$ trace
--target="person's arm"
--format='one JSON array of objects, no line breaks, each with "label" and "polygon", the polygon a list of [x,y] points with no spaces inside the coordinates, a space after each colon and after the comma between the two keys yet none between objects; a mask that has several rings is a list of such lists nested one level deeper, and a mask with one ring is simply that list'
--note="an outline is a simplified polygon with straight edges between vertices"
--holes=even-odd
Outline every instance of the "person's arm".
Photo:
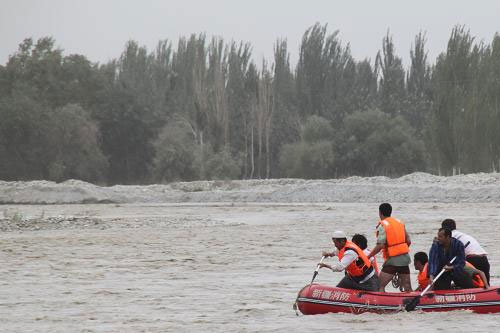
[{"label": "person's arm", "polygon": [[489,285],[487,281],[486,277],[483,271],[479,270],[480,269],[473,268],[473,273],[479,275],[484,285],[484,289],[488,289],[489,287]]},{"label": "person's arm", "polygon": [[335,256],[335,251],[330,252],[324,251],[322,252],[322,256],[327,257],[331,257]]},{"label": "person's arm", "polygon": [[406,242],[408,246],[411,246],[411,240],[410,236],[406,230],[406,226],[405,229],[405,236]]},{"label": "person's arm", "polygon": [[373,257],[379,253],[382,249],[384,249],[386,242],[386,237],[385,230],[381,224],[377,228],[377,236],[376,245],[367,256],[369,259]]},{"label": "person's arm", "polygon": [[368,256],[369,260],[372,256],[373,257],[376,255],[384,248],[385,244],[381,244],[377,243],[376,245],[371,251]]},{"label": "person's arm", "polygon": [[438,274],[439,266],[439,255],[438,250],[439,252],[438,244],[435,242],[433,242],[429,254],[428,269],[428,273],[431,283],[436,275]]},{"label": "person's arm", "polygon": [[453,264],[452,263],[454,273],[458,273],[462,272],[465,265],[465,257],[464,246],[461,241],[457,240],[454,240],[454,251],[456,258]]},{"label": "person's arm", "polygon": [[317,264],[321,267],[325,267],[330,269],[335,272],[339,272],[345,270],[352,262],[358,258],[357,252],[353,251],[346,251],[343,257],[340,261],[335,262],[331,265],[323,263],[321,263]]},{"label": "person's arm", "polygon": [[322,252],[322,256],[329,257],[333,257],[337,255],[338,255],[338,250],[335,246],[333,249],[334,250],[330,252],[328,251],[324,251]]}]

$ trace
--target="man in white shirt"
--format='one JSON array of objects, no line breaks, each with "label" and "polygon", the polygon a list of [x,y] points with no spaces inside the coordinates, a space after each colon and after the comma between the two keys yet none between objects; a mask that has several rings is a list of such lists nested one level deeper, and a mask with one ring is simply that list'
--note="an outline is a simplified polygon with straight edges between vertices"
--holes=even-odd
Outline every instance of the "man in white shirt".
[{"label": "man in white shirt", "polygon": [[476,239],[469,235],[462,232],[456,230],[456,222],[452,219],[446,219],[442,221],[442,227],[450,229],[452,232],[452,237],[458,240],[465,245],[470,242],[468,246],[465,249],[465,256],[466,261],[472,264],[476,269],[480,270],[484,273],[489,285],[490,281],[490,266],[489,262],[487,258],[487,253],[480,245]]},{"label": "man in white shirt", "polygon": [[335,272],[346,271],[346,275],[337,285],[337,287],[342,288],[372,291],[377,291],[379,288],[379,281],[371,262],[361,248],[352,242],[347,240],[345,233],[341,231],[335,231],[332,237],[332,240],[337,250],[332,252],[323,252],[323,256],[337,256],[340,260],[330,265],[323,263],[317,264],[321,267],[326,267]]}]

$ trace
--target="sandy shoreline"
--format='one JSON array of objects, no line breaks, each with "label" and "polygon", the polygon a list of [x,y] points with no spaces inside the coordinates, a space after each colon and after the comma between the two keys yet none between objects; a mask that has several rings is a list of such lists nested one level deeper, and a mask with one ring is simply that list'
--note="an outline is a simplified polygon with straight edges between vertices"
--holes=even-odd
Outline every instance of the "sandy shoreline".
[{"label": "sandy shoreline", "polygon": [[185,183],[174,183],[165,185],[129,186],[119,185],[108,187],[103,187],[76,180],[70,180],[60,183],[45,181],[17,182],[0,182],[0,204],[44,204],[139,203],[226,202],[338,202],[342,203],[357,202],[379,202],[383,201],[402,202],[500,202],[500,174],[496,173],[487,174],[483,173],[445,177],[436,176],[424,173],[414,173],[398,178],[392,179],[385,177],[352,177],[344,179],[322,180],[283,179],[224,181],[201,181]]}]

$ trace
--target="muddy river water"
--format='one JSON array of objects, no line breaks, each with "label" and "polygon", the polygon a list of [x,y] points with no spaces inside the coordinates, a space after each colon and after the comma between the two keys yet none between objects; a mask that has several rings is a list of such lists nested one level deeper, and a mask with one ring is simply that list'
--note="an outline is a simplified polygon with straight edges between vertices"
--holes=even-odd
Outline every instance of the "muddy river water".
[{"label": "muddy river water", "polygon": [[[0,332],[294,332],[343,330],[351,332],[403,332],[458,331],[495,332],[500,321],[500,314],[478,315],[463,310],[444,314],[411,312],[387,315],[369,314],[331,314],[312,316],[296,316],[292,306],[298,290],[309,282],[322,250],[331,249],[330,235],[336,229],[344,230],[349,236],[359,231],[368,237],[369,246],[373,246],[378,204],[300,203],[192,203],[188,204],[2,205],[0,211],[2,229],[0,233]],[[405,221],[413,242],[410,252],[427,251],[442,219],[455,218],[459,230],[475,236],[489,253],[493,286],[500,286],[500,204],[393,203],[394,216]],[[343,275],[322,269],[316,282],[335,284]],[[412,281],[415,285],[416,275],[412,266]]]}]

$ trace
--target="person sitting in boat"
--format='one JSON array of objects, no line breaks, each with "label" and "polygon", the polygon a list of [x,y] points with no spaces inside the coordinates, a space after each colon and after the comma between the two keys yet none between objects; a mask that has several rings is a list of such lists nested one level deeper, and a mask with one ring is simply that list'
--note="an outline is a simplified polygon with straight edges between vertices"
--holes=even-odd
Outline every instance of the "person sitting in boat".
[{"label": "person sitting in boat", "polygon": [[385,292],[385,287],[393,278],[395,274],[399,275],[401,286],[404,291],[412,291],[409,265],[411,261],[409,254],[409,248],[411,241],[404,224],[399,220],[391,217],[392,211],[392,206],[388,203],[384,203],[379,206],[379,214],[380,220],[376,228],[377,243],[368,256],[368,258],[373,257],[382,250],[384,255],[385,260],[379,275],[380,283],[379,291]]},{"label": "person sitting in boat", "polygon": [[328,268],[335,272],[339,272],[345,270],[347,274],[344,277],[337,285],[337,287],[342,288],[372,291],[377,291],[379,287],[379,282],[373,266],[361,248],[352,242],[347,240],[346,234],[342,231],[335,231],[332,237],[332,240],[335,246],[338,251],[330,252],[323,252],[323,256],[329,257],[337,255],[339,261],[331,265],[323,263],[318,264],[321,268],[324,267]]},{"label": "person sitting in boat", "polygon": [[[352,238],[352,242],[360,247],[367,256],[368,256],[371,250],[367,248],[367,239],[364,235],[360,234],[355,234]],[[373,266],[378,277],[379,272],[378,265],[375,257],[371,257],[371,263]]]},{"label": "person sitting in boat", "polygon": [[466,261],[465,264],[464,271],[472,280],[474,287],[487,289],[489,288],[489,284],[486,277],[485,273],[480,270],[476,269],[470,262]]},{"label": "person sitting in boat", "polygon": [[427,253],[423,252],[417,252],[414,256],[414,266],[415,268],[419,273],[417,277],[418,286],[416,290],[417,291],[422,291],[429,285],[430,281],[430,280],[428,276],[428,257]]},{"label": "person sitting in boat", "polygon": [[[451,282],[453,281],[458,288],[472,288],[474,287],[470,276],[466,274],[464,270],[465,262],[465,258],[464,245],[458,240],[452,237],[452,231],[447,228],[440,228],[437,235],[437,242],[433,242],[429,255],[428,272],[431,284],[441,270],[445,268],[445,272],[434,284],[434,290],[440,290],[451,289]],[[455,256],[456,258],[452,264],[448,264]]]},{"label": "person sitting in boat", "polygon": [[452,232],[452,236],[462,242],[464,245],[470,242],[468,246],[465,248],[465,252],[466,260],[472,264],[476,268],[484,273],[486,277],[489,285],[490,279],[490,265],[487,257],[487,253],[480,245],[476,239],[469,235],[462,232],[456,230],[456,222],[452,219],[444,219],[441,226],[445,228],[449,228]]}]

